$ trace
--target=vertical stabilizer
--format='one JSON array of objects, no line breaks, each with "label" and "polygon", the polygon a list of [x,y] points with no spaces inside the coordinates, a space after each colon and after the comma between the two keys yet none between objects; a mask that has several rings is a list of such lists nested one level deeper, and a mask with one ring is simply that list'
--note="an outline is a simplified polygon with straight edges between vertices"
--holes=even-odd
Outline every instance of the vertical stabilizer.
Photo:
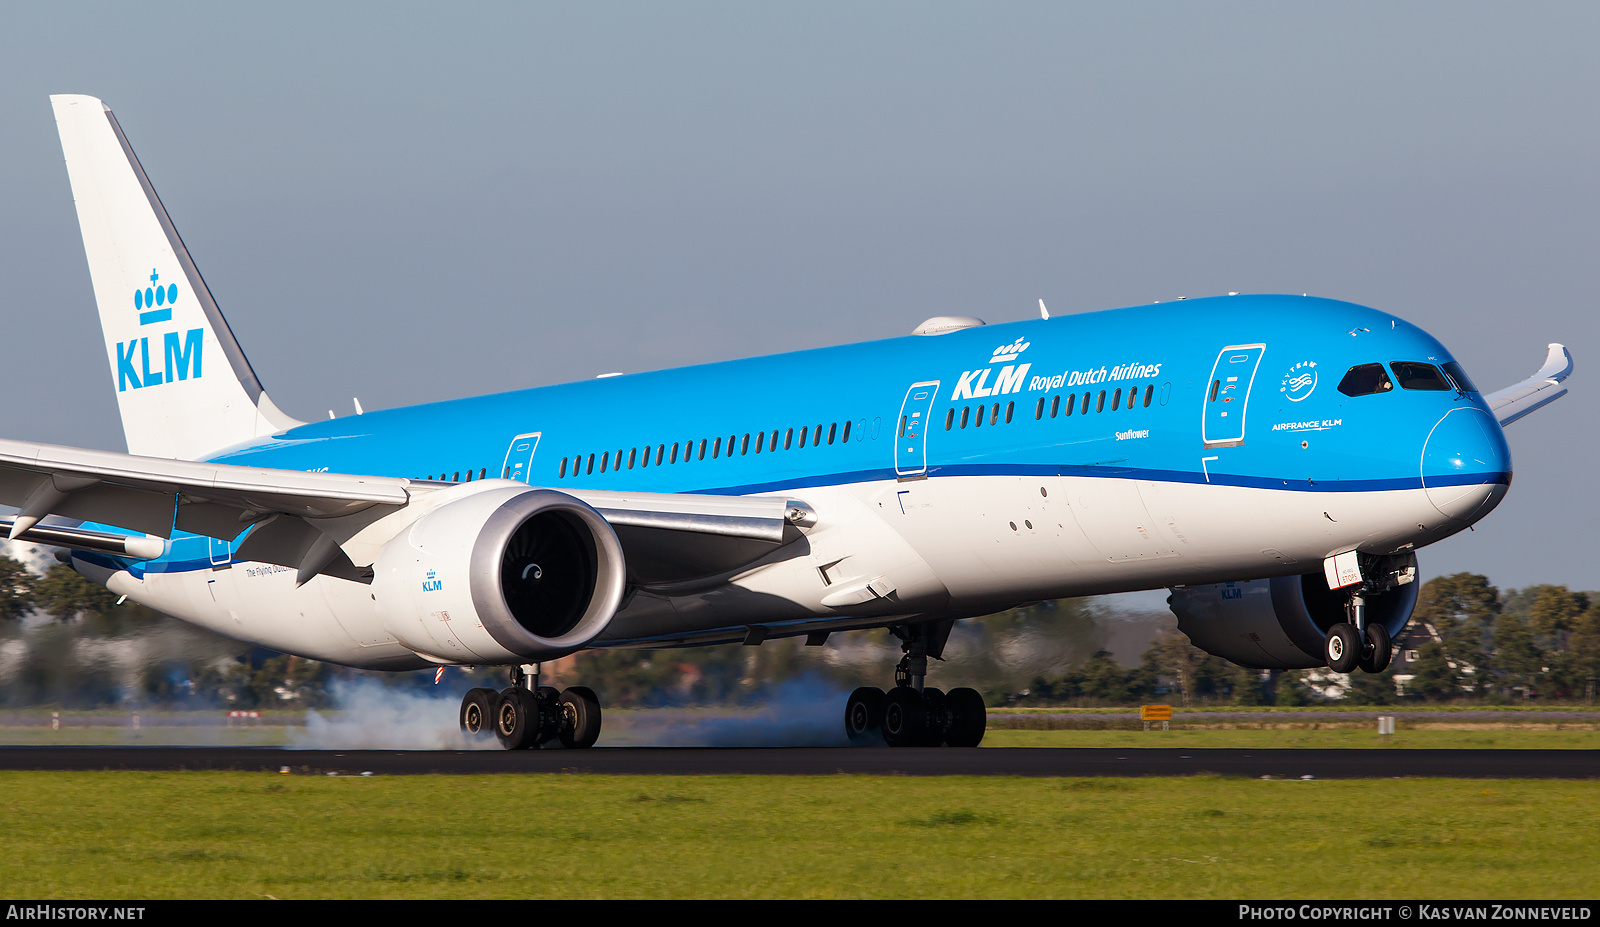
[{"label": "vertical stabilizer", "polygon": [[95,97],[58,94],[51,97],[75,201],[129,453],[192,460],[216,450],[302,424],[281,412],[266,394],[223,317],[110,109]]}]

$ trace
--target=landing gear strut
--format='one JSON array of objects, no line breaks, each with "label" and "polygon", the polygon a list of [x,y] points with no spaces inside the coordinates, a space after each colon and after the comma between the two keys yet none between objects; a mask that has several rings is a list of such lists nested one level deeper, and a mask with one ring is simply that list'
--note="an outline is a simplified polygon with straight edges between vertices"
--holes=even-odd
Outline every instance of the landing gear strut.
[{"label": "landing gear strut", "polygon": [[890,631],[901,640],[904,654],[895,671],[896,685],[887,694],[874,687],[857,688],[847,701],[844,726],[852,744],[863,745],[875,742],[880,737],[889,746],[937,746],[976,747],[981,741],[987,724],[983,698],[972,688],[959,688],[947,693],[925,686],[928,656],[939,658],[954,621],[941,621],[891,627]]},{"label": "landing gear strut", "polygon": [[586,687],[576,686],[562,691],[540,684],[540,664],[525,664],[511,668],[511,685],[500,692],[485,688],[474,688],[464,695],[460,711],[461,730],[470,738],[483,738],[493,734],[506,750],[537,748],[557,740],[563,747],[576,749],[591,747],[598,738],[601,728],[601,709],[595,693]]}]

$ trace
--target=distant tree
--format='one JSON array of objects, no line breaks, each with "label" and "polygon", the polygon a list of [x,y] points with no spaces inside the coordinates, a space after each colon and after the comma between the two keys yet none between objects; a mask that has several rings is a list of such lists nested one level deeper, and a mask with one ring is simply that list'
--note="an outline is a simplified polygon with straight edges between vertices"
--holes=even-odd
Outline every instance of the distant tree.
[{"label": "distant tree", "polygon": [[1444,646],[1436,642],[1429,642],[1418,649],[1418,657],[1410,666],[1413,677],[1407,684],[1406,693],[1408,697],[1433,701],[1443,701],[1459,699],[1468,695],[1462,686],[1476,682],[1470,674],[1464,674],[1458,665],[1454,665],[1447,655]]},{"label": "distant tree", "polygon": [[0,620],[14,620],[20,618],[34,608],[35,587],[37,580],[33,573],[22,563],[10,557],[0,556]]},{"label": "distant tree", "polygon": [[1600,695],[1600,603],[1596,603],[1573,621],[1574,628],[1570,638],[1572,688],[1574,697],[1581,697],[1591,701]]},{"label": "distant tree", "polygon": [[1162,631],[1149,649],[1145,652],[1142,670],[1150,679],[1162,675],[1177,682],[1184,707],[1192,706],[1205,698],[1213,698],[1232,691],[1236,676],[1237,667],[1227,661],[1209,654],[1192,644],[1186,635],[1176,629],[1170,628]]},{"label": "distant tree", "polygon": [[35,605],[47,613],[64,621],[88,615],[105,614],[115,607],[117,597],[104,588],[90,581],[65,564],[56,564],[51,566],[44,577],[38,580],[34,587],[33,597]]},{"label": "distant tree", "polygon": [[1470,694],[1459,685],[1469,686],[1471,694],[1483,695],[1485,691],[1484,669],[1490,661],[1490,635],[1495,621],[1502,609],[1498,591],[1481,574],[1460,573],[1429,580],[1421,589],[1412,621],[1429,623],[1440,634],[1440,656],[1445,662],[1445,668],[1455,676],[1458,686],[1452,698],[1460,698]]},{"label": "distant tree", "polygon": [[1132,701],[1134,692],[1134,674],[1121,666],[1108,651],[1101,650],[1096,652],[1078,672],[1080,693],[1085,697],[1114,704],[1126,704]]},{"label": "distant tree", "polygon": [[1534,644],[1532,629],[1518,615],[1502,613],[1494,622],[1494,648],[1486,664],[1480,671],[1486,687],[1492,687],[1503,695],[1518,694],[1524,696],[1537,689],[1542,666],[1545,662]]},{"label": "distant tree", "polygon": [[1589,607],[1588,597],[1584,593],[1570,591],[1567,587],[1558,585],[1539,585],[1523,591],[1523,595],[1530,600],[1525,618],[1527,624],[1534,633],[1539,636],[1547,649],[1564,650],[1578,619]]}]

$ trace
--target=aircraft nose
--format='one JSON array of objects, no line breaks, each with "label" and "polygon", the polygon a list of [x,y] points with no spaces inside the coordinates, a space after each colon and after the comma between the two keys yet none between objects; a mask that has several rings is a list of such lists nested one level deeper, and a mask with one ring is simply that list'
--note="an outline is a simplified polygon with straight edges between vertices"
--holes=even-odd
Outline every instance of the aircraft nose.
[{"label": "aircraft nose", "polygon": [[1435,424],[1425,443],[1421,463],[1421,480],[1430,502],[1448,518],[1473,522],[1488,514],[1505,494],[1511,475],[1510,453],[1499,425],[1483,409],[1459,408],[1450,411]]}]

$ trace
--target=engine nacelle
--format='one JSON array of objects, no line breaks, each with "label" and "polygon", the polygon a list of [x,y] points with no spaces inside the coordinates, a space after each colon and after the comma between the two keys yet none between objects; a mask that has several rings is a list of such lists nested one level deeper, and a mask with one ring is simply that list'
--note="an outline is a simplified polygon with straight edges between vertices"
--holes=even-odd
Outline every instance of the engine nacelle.
[{"label": "engine nacelle", "polygon": [[405,646],[422,655],[450,662],[491,665],[549,660],[580,650],[607,626],[622,600],[625,572],[623,552],[611,525],[589,505],[563,492],[503,485],[440,505],[384,544],[376,561],[371,590],[385,629]]},{"label": "engine nacelle", "polygon": [[[1181,630],[1200,649],[1246,667],[1265,669],[1301,669],[1327,666],[1324,649],[1329,627],[1348,620],[1343,593],[1330,591],[1323,573],[1238,582],[1174,588],[1168,602]],[[1414,568],[1396,573],[1400,580],[1381,593],[1365,595],[1366,621],[1383,624],[1392,638],[1397,637],[1409,621],[1419,593]]]}]

